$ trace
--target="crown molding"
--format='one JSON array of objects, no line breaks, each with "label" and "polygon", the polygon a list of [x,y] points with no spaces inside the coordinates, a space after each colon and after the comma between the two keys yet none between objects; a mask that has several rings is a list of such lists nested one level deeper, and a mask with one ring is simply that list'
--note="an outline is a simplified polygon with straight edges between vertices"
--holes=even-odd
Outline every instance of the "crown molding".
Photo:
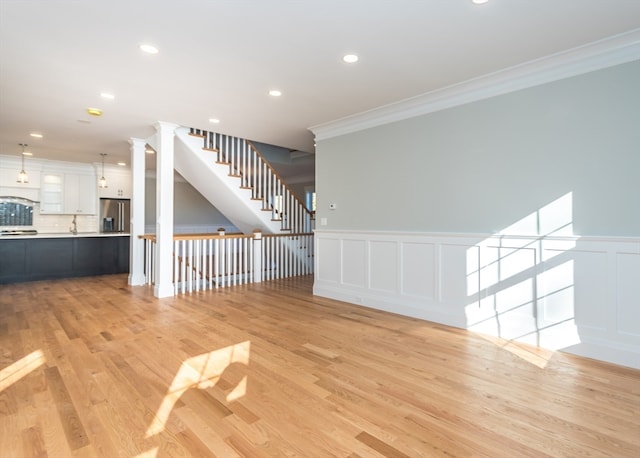
[{"label": "crown molding", "polygon": [[609,37],[605,39],[528,62],[417,96],[329,122],[310,127],[317,140],[323,140],[407,119],[528,88],[633,61],[640,60],[640,28],[626,33]]}]

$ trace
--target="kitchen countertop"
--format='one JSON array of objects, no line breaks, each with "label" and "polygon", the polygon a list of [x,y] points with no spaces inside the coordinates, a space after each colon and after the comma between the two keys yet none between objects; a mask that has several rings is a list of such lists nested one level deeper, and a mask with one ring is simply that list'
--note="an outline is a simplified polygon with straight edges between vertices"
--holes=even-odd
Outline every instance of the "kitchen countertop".
[{"label": "kitchen countertop", "polygon": [[39,233],[35,235],[8,235],[0,236],[0,240],[31,239],[58,238],[67,238],[90,237],[115,237],[130,236],[130,233],[114,232],[107,233],[95,232],[78,232],[77,234],[73,234],[70,232],[61,232],[57,233]]}]

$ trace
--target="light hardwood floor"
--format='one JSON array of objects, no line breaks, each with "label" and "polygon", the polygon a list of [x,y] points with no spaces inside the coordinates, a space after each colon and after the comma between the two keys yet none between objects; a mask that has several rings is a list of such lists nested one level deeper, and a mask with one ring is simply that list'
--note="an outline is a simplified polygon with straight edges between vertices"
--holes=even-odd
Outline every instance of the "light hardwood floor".
[{"label": "light hardwood floor", "polygon": [[100,457],[204,457],[208,456],[393,457],[485,456],[490,457],[591,456],[640,457],[640,372],[591,360],[512,345],[456,329],[312,296],[312,277],[267,282],[159,300],[148,287],[128,287],[125,275],[0,286],[0,456]]}]

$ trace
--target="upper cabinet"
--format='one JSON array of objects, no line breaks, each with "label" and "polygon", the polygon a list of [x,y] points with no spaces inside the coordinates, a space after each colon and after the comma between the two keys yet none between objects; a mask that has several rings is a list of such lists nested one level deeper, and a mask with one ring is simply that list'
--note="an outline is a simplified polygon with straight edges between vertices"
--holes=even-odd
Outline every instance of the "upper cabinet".
[{"label": "upper cabinet", "polygon": [[82,214],[96,214],[97,201],[96,194],[96,178],[94,175],[74,174],[65,174],[65,182],[64,203],[65,213]]},{"label": "upper cabinet", "polygon": [[11,166],[10,162],[3,158],[0,162],[3,165],[0,168],[0,196],[11,196],[25,198],[34,201],[39,201],[40,175],[40,171],[24,166],[29,178],[28,183],[21,183],[17,182],[17,175],[21,168],[20,163],[15,160],[15,166]]},{"label": "upper cabinet", "polygon": [[36,189],[40,187],[40,174],[39,170],[35,170],[25,167],[29,180],[27,183],[19,183],[17,180],[18,173],[21,169],[19,164],[12,168],[0,167],[0,187],[12,187],[24,189]]},{"label": "upper cabinet", "polygon": [[105,177],[107,181],[107,188],[98,188],[98,197],[103,198],[131,199],[132,194],[131,172],[129,170],[119,169],[111,169],[105,171]]},{"label": "upper cabinet", "polygon": [[95,175],[89,174],[74,173],[52,172],[43,171],[41,178],[40,201],[40,212],[43,214],[84,214],[93,215],[97,213],[97,206],[96,189],[97,187]]},{"label": "upper cabinet", "polygon": [[63,213],[64,205],[64,174],[58,173],[44,172],[41,178],[40,201],[40,213]]}]

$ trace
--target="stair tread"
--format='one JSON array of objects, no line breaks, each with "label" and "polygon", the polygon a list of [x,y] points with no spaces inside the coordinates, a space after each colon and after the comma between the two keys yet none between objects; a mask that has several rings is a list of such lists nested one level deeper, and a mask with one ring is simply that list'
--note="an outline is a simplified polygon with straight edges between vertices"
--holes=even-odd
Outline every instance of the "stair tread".
[{"label": "stair tread", "polygon": [[202,147],[204,148],[201,148],[205,151],[214,152],[219,152],[219,149],[215,148]]},{"label": "stair tread", "polygon": [[195,137],[201,138],[205,138],[206,136],[207,135],[192,133],[190,132],[188,135]]}]

